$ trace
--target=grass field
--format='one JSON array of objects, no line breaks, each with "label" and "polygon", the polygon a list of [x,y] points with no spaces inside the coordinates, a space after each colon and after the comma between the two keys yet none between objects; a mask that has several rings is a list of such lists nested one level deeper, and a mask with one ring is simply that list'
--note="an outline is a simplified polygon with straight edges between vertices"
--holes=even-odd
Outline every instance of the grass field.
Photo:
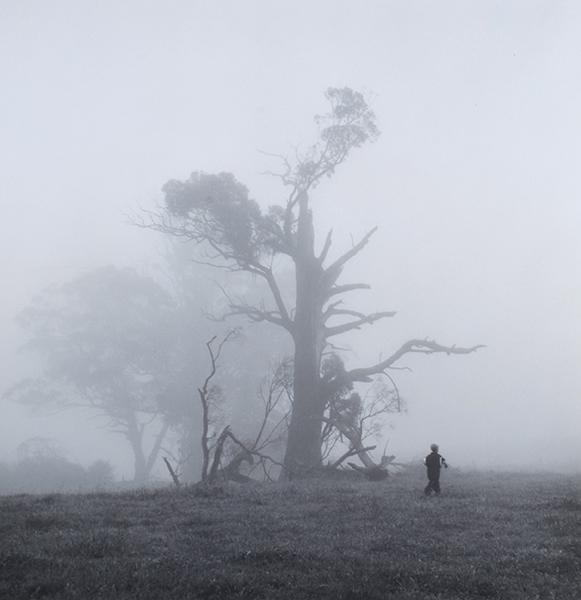
[{"label": "grass field", "polygon": [[472,598],[581,600],[581,478],[556,475],[539,475],[444,472],[442,497],[423,498],[423,473],[416,468],[395,476],[386,482],[331,481],[243,486],[223,485],[212,488],[146,491],[117,494],[14,496],[0,498],[0,598],[8,600],[36,598],[59,599],[223,599],[236,598],[269,599],[439,599]]}]

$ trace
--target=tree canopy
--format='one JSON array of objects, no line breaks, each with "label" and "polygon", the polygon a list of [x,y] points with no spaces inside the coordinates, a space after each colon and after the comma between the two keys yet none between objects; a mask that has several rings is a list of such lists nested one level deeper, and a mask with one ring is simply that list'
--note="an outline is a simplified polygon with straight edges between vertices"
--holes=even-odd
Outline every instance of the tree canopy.
[{"label": "tree canopy", "polygon": [[172,421],[161,418],[151,450],[145,451],[145,430],[152,425],[155,417],[163,417],[163,399],[171,382],[173,302],[169,295],[152,279],[140,275],[133,270],[105,267],[84,274],[65,284],[51,287],[37,297],[21,314],[19,320],[30,336],[26,347],[41,359],[43,375],[22,381],[8,392],[9,396],[32,406],[83,407],[94,410],[106,418],[110,428],[123,434],[131,445],[135,461],[135,479],[144,480],[150,472]]}]

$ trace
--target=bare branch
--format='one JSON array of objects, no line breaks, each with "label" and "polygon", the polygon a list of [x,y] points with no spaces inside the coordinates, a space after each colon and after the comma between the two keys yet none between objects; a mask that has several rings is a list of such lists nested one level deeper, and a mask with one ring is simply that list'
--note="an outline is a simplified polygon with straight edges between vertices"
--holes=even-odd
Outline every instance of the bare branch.
[{"label": "bare branch", "polygon": [[327,291],[326,295],[327,299],[333,296],[347,292],[357,290],[367,289],[371,289],[371,286],[369,284],[359,283],[351,284],[336,285],[332,287]]},{"label": "bare branch", "polygon": [[244,304],[242,305],[230,305],[231,311],[224,314],[220,317],[211,317],[212,320],[219,321],[223,321],[232,316],[238,316],[242,315],[247,317],[254,322],[261,322],[265,321],[273,323],[286,328],[288,327],[287,323],[282,319],[277,311],[268,311],[262,310],[250,305]]},{"label": "bare branch", "polygon": [[336,461],[329,465],[332,468],[338,468],[346,459],[364,452],[368,452],[373,450],[376,448],[376,444],[371,446],[360,448],[352,448],[339,457]]},{"label": "bare branch", "polygon": [[350,322],[332,327],[325,327],[325,336],[326,338],[341,334],[355,329],[359,329],[366,324],[371,324],[381,319],[392,317],[396,314],[393,310],[384,312],[373,313]]},{"label": "bare branch", "polygon": [[262,398],[264,405],[264,410],[261,422],[251,448],[254,450],[261,450],[270,444],[276,430],[286,421],[288,410],[270,430],[267,435],[263,440],[263,436],[271,416],[281,401],[285,392],[285,388],[283,380],[279,377],[275,373],[271,378],[268,386],[262,385],[259,393]]},{"label": "bare branch", "polygon": [[276,279],[271,269],[265,270],[264,276],[272,293],[279,312],[281,316],[282,322],[281,324],[290,332],[292,332],[293,324],[283,299]]},{"label": "bare branch", "polygon": [[371,376],[382,373],[389,368],[403,356],[409,353],[416,353],[431,354],[435,353],[456,354],[468,354],[486,346],[482,344],[470,347],[444,346],[429,340],[410,340],[404,344],[388,358],[370,367],[354,369],[345,373],[345,378],[352,382],[359,381],[363,382],[370,381]]},{"label": "bare branch", "polygon": [[340,257],[328,267],[324,270],[330,275],[337,274],[334,280],[338,276],[343,265],[360,252],[367,244],[372,235],[379,229],[375,227],[367,233],[362,239],[347,252]]},{"label": "bare branch", "polygon": [[318,258],[319,264],[321,264],[322,265],[326,258],[331,247],[332,243],[332,238],[333,230],[331,229],[328,233],[326,237],[324,245],[320,255]]},{"label": "bare branch", "polygon": [[364,313],[350,309],[341,309],[337,308],[343,301],[336,301],[328,306],[323,315],[323,320],[325,321],[334,316],[350,316],[355,317],[361,320],[368,320],[371,316],[384,315],[380,318],[395,316],[396,312],[394,311],[384,311],[380,313],[374,313],[371,315],[367,315]]},{"label": "bare branch", "polygon": [[282,181],[284,185],[290,185],[294,183],[291,177],[293,169],[288,159],[285,155],[263,151],[259,149],[258,152],[263,155],[271,158],[275,158],[281,162],[284,170],[280,173],[271,171],[265,171],[261,174],[272,176],[278,178]]},{"label": "bare branch", "polygon": [[363,313],[350,309],[340,309],[336,308],[343,301],[338,301],[333,303],[328,307],[324,313],[325,320],[334,316],[341,316],[345,315],[360,318],[364,318],[366,315]]},{"label": "bare branch", "polygon": [[282,467],[284,466],[282,463],[278,462],[271,457],[256,450],[252,450],[247,448],[229,429],[226,434],[230,439],[245,451],[252,455],[257,456],[262,459],[267,460],[278,466]]},{"label": "bare branch", "polygon": [[[402,408],[402,401],[400,393],[399,388],[396,383],[392,376],[388,373],[384,372],[384,374],[389,380],[392,385],[393,390],[395,395],[395,400],[398,413]],[[394,368],[393,366],[389,368]],[[385,449],[384,452],[385,455]]]}]

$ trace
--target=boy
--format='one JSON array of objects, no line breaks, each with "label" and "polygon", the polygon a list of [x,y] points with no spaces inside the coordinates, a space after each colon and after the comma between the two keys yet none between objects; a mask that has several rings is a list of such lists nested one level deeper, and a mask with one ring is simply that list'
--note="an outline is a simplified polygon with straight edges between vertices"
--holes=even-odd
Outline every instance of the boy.
[{"label": "boy", "polygon": [[438,496],[440,493],[440,486],[439,482],[441,466],[448,468],[446,461],[438,452],[439,448],[437,444],[431,444],[431,453],[423,460],[427,468],[427,474],[429,482],[424,491],[425,495],[429,496],[433,490]]}]

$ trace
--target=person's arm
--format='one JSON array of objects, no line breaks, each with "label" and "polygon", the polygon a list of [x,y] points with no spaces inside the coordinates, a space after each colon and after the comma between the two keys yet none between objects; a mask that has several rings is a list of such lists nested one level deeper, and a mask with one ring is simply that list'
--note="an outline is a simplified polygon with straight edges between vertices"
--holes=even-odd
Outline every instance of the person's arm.
[{"label": "person's arm", "polygon": [[448,466],[448,465],[445,458],[442,455],[441,460],[441,462],[445,469],[446,468],[447,470]]}]

